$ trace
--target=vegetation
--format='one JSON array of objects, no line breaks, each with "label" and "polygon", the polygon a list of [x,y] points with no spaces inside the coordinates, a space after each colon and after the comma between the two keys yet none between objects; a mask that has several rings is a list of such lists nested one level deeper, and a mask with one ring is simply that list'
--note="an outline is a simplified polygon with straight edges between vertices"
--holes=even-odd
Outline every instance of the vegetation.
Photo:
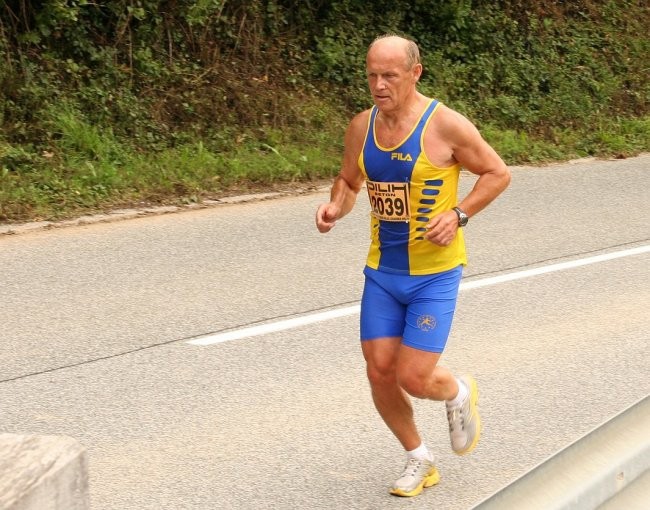
[{"label": "vegetation", "polygon": [[650,12],[646,2],[629,0],[497,0],[377,0],[371,4],[357,0],[310,1],[260,0],[233,3],[226,0],[44,0],[0,1],[0,222],[57,218],[134,203],[167,203],[197,201],[242,189],[331,177],[338,169],[343,131],[353,113],[369,106],[364,69],[365,49],[375,36],[388,31],[410,35],[420,44],[425,68],[421,89],[469,116],[509,163],[540,162],[585,156],[628,156],[650,148],[648,63]]}]

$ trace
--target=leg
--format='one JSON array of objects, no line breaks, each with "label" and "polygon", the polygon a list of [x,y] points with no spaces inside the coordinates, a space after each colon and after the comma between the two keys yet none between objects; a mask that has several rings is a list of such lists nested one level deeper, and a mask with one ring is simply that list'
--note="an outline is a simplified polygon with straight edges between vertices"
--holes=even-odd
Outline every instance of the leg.
[{"label": "leg", "polygon": [[464,399],[455,405],[448,401],[456,398],[459,392],[458,380],[447,369],[437,365],[439,354],[422,351],[406,346],[402,346],[396,371],[398,384],[407,392],[414,397],[446,401],[447,415],[450,427],[450,435],[453,451],[459,455],[463,455],[472,451],[479,441],[481,429],[481,421],[477,406],[478,400],[478,388],[473,376],[462,376],[461,380],[467,391]]},{"label": "leg", "polygon": [[455,307],[461,271],[453,270],[432,276],[416,289],[406,311],[402,344],[396,370],[398,385],[414,397],[446,401],[447,415],[450,427],[450,436],[454,452],[461,455],[472,451],[479,440],[481,428],[480,417],[477,407],[478,393],[476,382],[472,377],[466,376],[460,379],[461,383],[445,368],[438,366],[439,357],[445,346],[451,326]]},{"label": "leg", "polygon": [[410,297],[405,313],[402,345],[397,368],[397,375],[400,386],[414,397],[441,401],[453,399],[458,393],[457,381],[450,371],[437,364],[447,343],[453,319],[462,271],[461,267],[424,278],[413,278],[411,285],[408,289]]},{"label": "leg", "polygon": [[[367,364],[367,370],[374,403],[381,417],[406,450],[410,451],[420,446],[422,442],[414,421],[413,411],[409,397],[405,391],[400,387],[397,376],[397,367],[400,362],[400,353],[404,348],[399,337],[389,337],[362,342],[362,348]],[[436,484],[440,481],[440,476],[434,464],[432,459],[426,459],[409,457],[403,472],[392,486],[390,493],[397,496],[409,497],[418,495],[425,488]]]},{"label": "leg", "polygon": [[366,361],[368,378],[374,403],[380,415],[386,424],[407,451],[417,448],[422,442],[414,421],[413,409],[408,394],[398,385],[397,369],[401,344],[401,337],[387,337],[362,342],[362,351]]},{"label": "leg", "polygon": [[[420,450],[409,454],[404,471],[392,486],[391,493],[400,496],[416,496],[425,488],[438,483],[439,476],[429,452],[427,456],[422,455],[425,449],[415,423],[413,410],[409,395],[435,400],[463,399],[459,392],[460,386],[449,371],[437,364],[446,343],[453,316],[461,273],[460,268],[429,278],[404,278],[365,269],[366,279],[361,306],[361,330],[362,348],[374,403],[382,419],[407,451]],[[479,436],[463,433],[464,438],[455,437],[452,429],[452,448],[458,453],[470,452]],[[450,426],[455,425],[458,412],[448,413]],[[467,439],[471,439],[471,446],[467,447]],[[464,445],[459,447],[461,438]]]},{"label": "leg", "polygon": [[381,417],[406,450],[416,449],[422,442],[414,421],[413,410],[409,396],[434,400],[449,400],[455,397],[458,392],[458,386],[455,378],[448,369],[436,365],[441,354],[422,351],[402,345],[400,338],[383,338],[362,342],[362,349],[367,366],[367,373],[374,403]]},{"label": "leg", "polygon": [[416,397],[443,400],[453,398],[457,393],[458,387],[454,378],[446,369],[436,366],[447,339],[452,320],[461,273],[459,269],[441,275],[415,278],[383,274],[379,272],[366,270],[366,278],[361,306],[361,328],[362,348],[367,365],[367,372],[375,406],[387,425],[407,451],[417,448],[422,443],[415,424],[409,394]]}]

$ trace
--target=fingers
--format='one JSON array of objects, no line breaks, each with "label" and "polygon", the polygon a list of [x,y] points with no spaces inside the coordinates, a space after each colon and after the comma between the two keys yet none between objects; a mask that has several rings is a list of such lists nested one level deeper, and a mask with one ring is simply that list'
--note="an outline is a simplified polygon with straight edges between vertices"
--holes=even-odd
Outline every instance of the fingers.
[{"label": "fingers", "polygon": [[458,221],[456,213],[452,211],[447,211],[434,217],[426,226],[428,230],[424,237],[431,242],[439,246],[448,246],[455,239],[458,227]]},{"label": "fingers", "polygon": [[335,226],[336,222],[336,216],[333,212],[329,204],[322,204],[318,209],[316,213],[316,226],[320,233],[327,233]]},{"label": "fingers", "polygon": [[450,245],[453,241],[455,237],[455,233],[452,235],[444,234],[440,235],[427,237],[425,234],[425,237],[431,242],[439,246],[446,246]]},{"label": "fingers", "polygon": [[453,240],[455,236],[451,236],[453,237],[447,237],[439,241],[437,244],[441,246],[446,246],[450,245]]}]

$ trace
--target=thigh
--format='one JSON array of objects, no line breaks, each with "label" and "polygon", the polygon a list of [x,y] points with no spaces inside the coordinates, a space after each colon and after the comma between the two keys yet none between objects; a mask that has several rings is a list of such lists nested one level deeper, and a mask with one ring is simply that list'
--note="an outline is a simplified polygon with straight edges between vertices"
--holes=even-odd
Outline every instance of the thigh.
[{"label": "thigh", "polygon": [[362,341],[392,337],[402,337],[407,306],[400,302],[391,292],[370,276],[366,275],[361,303],[360,324],[360,336]]},{"label": "thigh", "polygon": [[403,333],[403,344],[418,350],[436,353],[443,352],[450,332],[457,301],[458,290],[462,274],[462,267],[457,268],[426,278],[413,293],[412,299],[408,305],[405,316],[405,325]]}]

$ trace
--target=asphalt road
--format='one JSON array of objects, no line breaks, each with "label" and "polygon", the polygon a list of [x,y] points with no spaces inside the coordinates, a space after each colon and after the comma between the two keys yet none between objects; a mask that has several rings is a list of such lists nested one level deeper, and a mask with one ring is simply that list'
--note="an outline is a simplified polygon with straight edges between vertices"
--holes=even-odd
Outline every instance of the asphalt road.
[{"label": "asphalt road", "polygon": [[[233,329],[344,308],[358,303],[369,230],[365,200],[328,235],[318,235],[313,223],[314,209],[328,197],[322,192],[286,198],[0,237],[0,432],[69,435],[88,447],[93,509],[315,509],[468,508],[650,392],[650,252],[646,252],[462,291],[444,364],[459,373],[472,372],[479,382],[484,433],[474,454],[456,458],[450,450],[442,404],[417,401],[415,410],[426,441],[436,451],[442,481],[417,498],[406,500],[388,496],[387,487],[403,468],[403,453],[373,410],[358,342],[357,314],[276,332],[206,346],[190,345],[189,340]],[[584,162],[539,168],[514,168],[511,188],[465,229],[471,259],[463,280],[468,282],[650,246],[650,155],[625,160]],[[467,191],[474,178],[463,174],[461,185]]]}]

